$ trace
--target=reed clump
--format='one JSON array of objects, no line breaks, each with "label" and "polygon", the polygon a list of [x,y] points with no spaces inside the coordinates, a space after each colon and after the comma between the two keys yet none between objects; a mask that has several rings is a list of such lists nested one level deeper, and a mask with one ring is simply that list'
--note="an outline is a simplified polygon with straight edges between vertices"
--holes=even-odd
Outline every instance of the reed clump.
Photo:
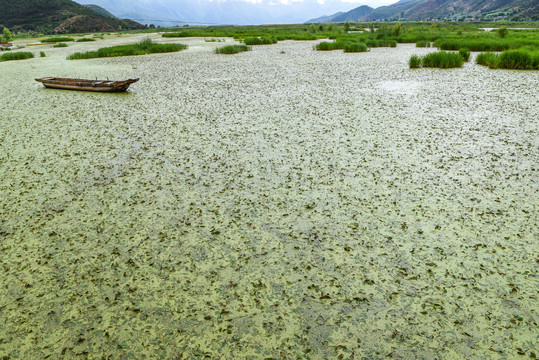
[{"label": "reed clump", "polygon": [[29,52],[10,52],[12,51],[5,53],[1,56],[0,57],[0,62],[3,61],[21,60],[26,59],[32,58],[34,57],[33,53]]},{"label": "reed clump", "polygon": [[422,41],[417,41],[416,43],[416,47],[420,48],[424,48],[431,47],[431,43],[432,42],[428,41],[420,40]]},{"label": "reed clump", "polygon": [[256,45],[266,45],[275,44],[278,42],[276,38],[258,37],[248,37],[243,40],[244,44],[249,46]]},{"label": "reed clump", "polygon": [[57,48],[65,47],[69,46],[65,43],[57,43],[52,46],[52,47]]},{"label": "reed clump", "polygon": [[421,59],[419,56],[415,55],[414,55],[410,58],[409,63],[409,67],[412,68],[419,68],[421,65]]},{"label": "reed clump", "polygon": [[539,51],[532,48],[521,48],[523,49],[505,51],[500,54],[490,53],[490,52],[479,54],[476,60],[477,64],[487,66],[493,69],[504,69],[527,70],[539,70]]},{"label": "reed clump", "polygon": [[108,57],[129,56],[150,54],[153,53],[160,53],[175,52],[183,50],[187,48],[187,45],[181,44],[155,44],[151,39],[147,38],[135,44],[127,45],[122,45],[111,47],[102,48],[95,51],[81,52],[77,52],[68,56],[67,59],[70,60],[86,59]]},{"label": "reed clump", "polygon": [[444,69],[462,67],[464,60],[461,54],[452,52],[439,51],[437,52],[430,53],[422,57],[415,55],[410,58],[409,63],[410,68],[428,67],[435,68],[440,68]]},{"label": "reed clump", "polygon": [[96,41],[95,38],[85,38],[87,37],[76,40],[76,42],[89,42]]},{"label": "reed clump", "polygon": [[218,48],[215,51],[216,54],[236,54],[241,52],[250,51],[251,49],[252,48],[246,45],[242,44],[239,45],[237,44],[235,45],[230,45]]},{"label": "reed clump", "polygon": [[371,48],[384,47],[391,47],[393,48],[397,46],[397,41],[393,39],[387,39],[381,38],[383,39],[371,39],[365,40],[366,47],[367,46]]},{"label": "reed clump", "polygon": [[462,48],[460,49],[459,50],[459,54],[463,59],[466,62],[468,62],[470,57],[470,51],[466,48]]},{"label": "reed clump", "polygon": [[369,51],[369,49],[366,44],[362,43],[348,43],[343,46],[343,51],[346,52],[354,52],[352,53],[361,52],[365,52]]},{"label": "reed clump", "polygon": [[55,42],[53,43],[64,42],[71,42],[75,41],[75,39],[70,37],[53,37],[49,38],[43,39],[39,42],[44,43],[50,43]]}]

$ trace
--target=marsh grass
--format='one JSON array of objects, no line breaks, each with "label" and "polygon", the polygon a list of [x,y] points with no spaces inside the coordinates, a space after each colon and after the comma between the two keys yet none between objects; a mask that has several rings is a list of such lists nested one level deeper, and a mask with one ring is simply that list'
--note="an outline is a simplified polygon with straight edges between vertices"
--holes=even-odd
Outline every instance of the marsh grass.
[{"label": "marsh grass", "polygon": [[274,44],[278,43],[276,38],[258,37],[248,37],[243,40],[244,44],[249,46],[256,45],[267,45]]},{"label": "marsh grass", "polygon": [[393,47],[393,48],[397,46],[397,41],[393,39],[367,39],[369,40],[365,40],[366,47],[367,46],[372,48],[383,47]]},{"label": "marsh grass", "polygon": [[421,62],[422,67],[432,67],[445,69],[450,68],[462,67],[464,60],[460,54],[452,52],[439,51],[439,52],[430,53],[422,57]]},{"label": "marsh grass", "polygon": [[506,51],[499,55],[499,60],[497,66],[498,68],[507,69],[534,70],[539,70],[539,51],[530,51],[526,49],[520,49],[518,50],[512,50]]},{"label": "marsh grass", "polygon": [[476,63],[480,65],[487,66],[490,68],[497,68],[499,55],[491,52],[483,52],[485,53],[478,54],[476,59]]},{"label": "marsh grass", "polygon": [[466,48],[462,48],[460,49],[459,50],[459,54],[463,59],[466,62],[468,62],[470,57],[470,51]]},{"label": "marsh grass", "polygon": [[45,43],[58,42],[71,42],[75,41],[75,39],[70,37],[52,37],[50,38],[43,39],[39,42]]},{"label": "marsh grass", "polygon": [[57,43],[55,44],[51,47],[56,48],[66,47],[69,46],[65,43]]},{"label": "marsh grass", "polygon": [[461,48],[466,48],[472,51],[501,51],[518,48],[528,44],[528,42],[514,39],[486,38],[481,39],[453,38],[441,39],[435,42],[435,46],[442,50],[457,50]]},{"label": "marsh grass", "polygon": [[7,52],[0,56],[0,61],[22,60],[25,59],[33,58],[34,57],[33,53],[29,52]]},{"label": "marsh grass", "polygon": [[504,69],[527,70],[539,70],[539,52],[533,48],[523,48],[516,50],[509,50],[505,51],[500,54],[492,53],[490,52],[479,54],[476,59],[476,63],[480,65],[487,66],[492,69]]},{"label": "marsh grass", "polygon": [[76,42],[89,42],[96,41],[95,38],[85,38],[87,37],[76,40]]},{"label": "marsh grass", "polygon": [[241,52],[250,51],[252,47],[243,44],[237,45],[238,44],[234,45],[230,45],[218,48],[215,51],[216,54],[236,54]]},{"label": "marsh grass", "polygon": [[366,44],[360,43],[348,43],[350,44],[345,44],[343,48],[343,51],[348,53],[352,52],[356,53],[357,52],[365,52],[369,51],[369,49]]},{"label": "marsh grass", "polygon": [[40,57],[46,57],[46,56],[45,52],[41,51],[40,52]]},{"label": "marsh grass", "polygon": [[160,53],[175,52],[183,50],[187,48],[187,45],[181,44],[159,44],[153,43],[148,37],[135,44],[127,45],[122,45],[111,47],[102,48],[95,51],[81,52],[77,52],[67,57],[68,60],[88,59],[95,58],[110,57],[127,56],[142,55],[154,53]]},{"label": "marsh grass", "polygon": [[462,67],[464,60],[461,54],[452,52],[439,51],[437,52],[430,53],[422,57],[415,55],[412,56],[409,61],[409,67],[412,68],[426,67],[435,68],[440,68],[444,69]]},{"label": "marsh grass", "polygon": [[342,49],[342,44],[339,44],[337,41],[331,42],[324,41],[317,44],[312,48],[318,51],[331,51],[335,50]]},{"label": "marsh grass", "polygon": [[32,53],[28,52],[16,52],[8,51],[10,52],[5,53],[1,56],[0,57],[0,61],[23,60],[21,59],[24,59],[33,58],[34,56]]},{"label": "marsh grass", "polygon": [[412,68],[419,68],[421,65],[421,59],[419,56],[415,55],[414,55],[410,58],[409,63],[409,67]]},{"label": "marsh grass", "polygon": [[424,48],[431,47],[431,43],[430,41],[426,41],[422,40],[417,42],[416,43],[416,47],[420,48]]}]

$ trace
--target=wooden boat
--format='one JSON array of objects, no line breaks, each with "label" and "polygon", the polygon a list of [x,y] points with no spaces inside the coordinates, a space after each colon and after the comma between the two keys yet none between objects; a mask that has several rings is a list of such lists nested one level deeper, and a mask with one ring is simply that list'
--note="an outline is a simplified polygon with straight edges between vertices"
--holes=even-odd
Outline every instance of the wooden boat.
[{"label": "wooden boat", "polygon": [[99,80],[76,79],[70,78],[65,78],[47,77],[34,80],[43,83],[44,87],[50,88],[85,91],[104,92],[121,92],[126,91],[131,84],[139,80],[138,78],[121,81]]}]

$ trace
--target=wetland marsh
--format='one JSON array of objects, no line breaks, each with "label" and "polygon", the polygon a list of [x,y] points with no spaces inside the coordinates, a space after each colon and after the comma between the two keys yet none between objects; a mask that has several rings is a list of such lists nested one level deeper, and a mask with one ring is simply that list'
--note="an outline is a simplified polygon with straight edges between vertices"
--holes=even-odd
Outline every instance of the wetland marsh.
[{"label": "wetland marsh", "polygon": [[[0,359],[124,359],[147,358],[180,359],[336,359],[492,359],[535,358],[538,353],[539,120],[539,71],[490,70],[471,61],[456,69],[408,69],[408,58],[436,51],[407,44],[360,53],[324,52],[312,50],[319,41],[284,41],[227,57],[213,52],[220,45],[197,37],[177,40],[189,47],[179,53],[69,61],[67,54],[139,41],[147,34],[116,37],[59,48],[40,46],[26,50],[46,52],[47,57],[0,63]],[[47,76],[120,79],[141,78],[126,94],[102,94],[45,89],[33,79]],[[155,42],[173,42],[154,33]]]}]

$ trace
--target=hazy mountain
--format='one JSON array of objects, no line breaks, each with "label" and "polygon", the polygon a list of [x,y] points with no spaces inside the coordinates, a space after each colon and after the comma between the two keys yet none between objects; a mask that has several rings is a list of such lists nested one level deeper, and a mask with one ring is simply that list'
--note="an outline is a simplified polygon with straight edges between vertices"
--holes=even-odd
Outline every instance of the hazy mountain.
[{"label": "hazy mountain", "polygon": [[346,13],[342,12],[339,12],[337,13],[332,15],[328,15],[320,17],[306,21],[305,23],[309,23],[307,24],[313,23],[317,24],[322,23],[329,23],[334,22],[333,19],[338,16]]},{"label": "hazy mountain", "polygon": [[336,22],[334,23],[349,21],[357,21],[361,18],[365,16],[374,10],[372,7],[365,5],[358,7],[347,12],[341,12],[331,15],[309,20],[305,23],[325,23]]},{"label": "hazy mountain", "polygon": [[369,14],[374,10],[372,7],[365,5],[358,7],[347,12],[343,14],[338,15],[333,18],[333,22],[334,22],[357,21],[365,16]]},{"label": "hazy mountain", "polygon": [[428,0],[401,0],[389,6],[382,6],[377,8],[370,13],[365,16],[361,19],[362,21],[375,20],[379,20],[395,18],[403,18],[406,11],[414,7],[422,4]]},{"label": "hazy mountain", "polygon": [[[95,4],[101,6],[120,18],[128,18],[148,24],[152,23],[156,25],[207,24],[235,24],[239,25],[258,24],[303,23],[305,19],[318,17],[322,14],[342,12],[350,10],[352,3],[333,0],[322,4],[317,0],[289,1],[281,0],[246,1],[238,0],[161,0],[89,0]],[[82,2],[85,0],[76,0]]]}]

